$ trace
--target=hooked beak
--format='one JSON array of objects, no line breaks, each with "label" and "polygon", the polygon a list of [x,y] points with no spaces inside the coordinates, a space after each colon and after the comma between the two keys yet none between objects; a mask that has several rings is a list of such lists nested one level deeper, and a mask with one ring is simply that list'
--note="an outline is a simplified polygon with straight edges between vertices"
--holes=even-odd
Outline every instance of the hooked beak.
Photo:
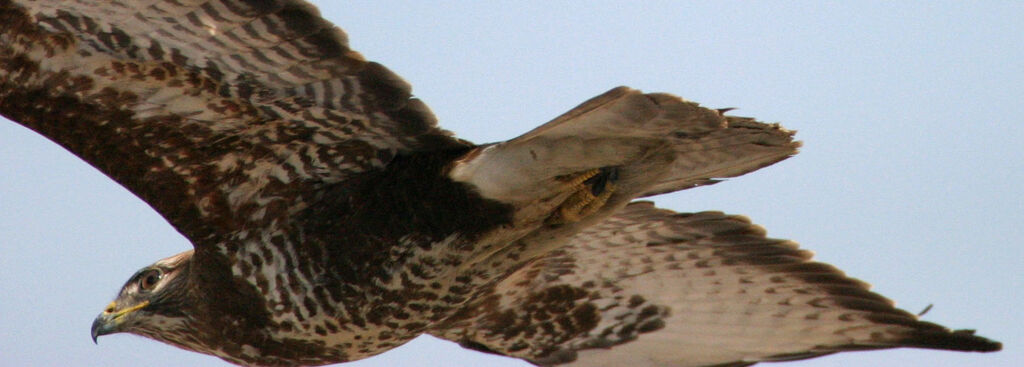
[{"label": "hooked beak", "polygon": [[136,305],[121,310],[117,310],[116,303],[112,302],[107,307],[102,313],[95,318],[91,328],[91,335],[94,343],[98,343],[97,340],[99,336],[120,332],[120,326],[124,321],[123,317],[128,314],[132,313],[149,305],[149,301],[144,301]]}]

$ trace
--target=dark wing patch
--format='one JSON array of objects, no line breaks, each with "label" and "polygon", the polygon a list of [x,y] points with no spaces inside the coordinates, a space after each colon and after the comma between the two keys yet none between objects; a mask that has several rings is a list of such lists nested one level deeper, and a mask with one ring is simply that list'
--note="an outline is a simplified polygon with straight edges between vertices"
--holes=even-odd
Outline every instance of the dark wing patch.
[{"label": "dark wing patch", "polygon": [[[812,254],[790,241],[767,238],[764,230],[742,217],[713,212],[682,214],[655,208],[650,202],[636,202],[599,224],[575,235],[567,246],[530,263],[490,289],[449,322],[450,330],[436,330],[435,334],[471,347],[529,360],[540,365],[619,366],[744,366],[760,362],[810,358],[842,351],[907,347],[976,351],[999,350],[1000,344],[963,330],[954,331],[935,324],[919,321],[916,316],[894,307],[893,302],[869,290],[867,284],[847,276],[831,265],[811,261]],[[569,317],[580,310],[593,310],[589,318]]]},{"label": "dark wing patch", "polygon": [[320,17],[316,9],[303,1],[109,1],[100,6],[82,0],[51,3],[0,1],[0,113],[40,133],[80,156],[149,203],[196,244],[217,235],[262,225],[304,208],[317,188],[385,165],[398,153],[467,145],[439,128],[427,106],[411,97],[410,88],[400,77],[348,48],[345,33]]}]

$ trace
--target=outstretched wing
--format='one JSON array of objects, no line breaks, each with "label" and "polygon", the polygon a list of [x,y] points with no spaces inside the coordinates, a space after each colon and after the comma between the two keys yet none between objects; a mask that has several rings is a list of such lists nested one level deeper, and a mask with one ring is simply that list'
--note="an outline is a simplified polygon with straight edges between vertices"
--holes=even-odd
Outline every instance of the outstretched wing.
[{"label": "outstretched wing", "polygon": [[366,61],[348,47],[345,33],[320,17],[316,8],[302,1],[186,0],[150,1],[0,1],[0,113],[59,143],[141,197],[195,243],[222,233],[257,227],[305,207],[318,187],[342,181],[358,173],[383,167],[397,153],[466,145],[438,127],[428,107],[411,97],[409,85],[382,65]]},{"label": "outstretched wing", "polygon": [[635,202],[605,221],[574,236],[568,246],[531,263],[508,277],[461,312],[448,326],[450,330],[437,330],[435,334],[474,349],[526,359],[539,365],[660,367],[709,366],[747,366],[757,362],[809,358],[846,350],[910,347],[975,351],[999,350],[1000,345],[965,330],[952,331],[936,324],[919,321],[916,316],[896,308],[891,301],[870,291],[866,283],[847,277],[831,265],[810,261],[812,254],[790,241],[766,238],[764,230],[742,217],[713,212],[682,214],[655,208],[650,202]]}]

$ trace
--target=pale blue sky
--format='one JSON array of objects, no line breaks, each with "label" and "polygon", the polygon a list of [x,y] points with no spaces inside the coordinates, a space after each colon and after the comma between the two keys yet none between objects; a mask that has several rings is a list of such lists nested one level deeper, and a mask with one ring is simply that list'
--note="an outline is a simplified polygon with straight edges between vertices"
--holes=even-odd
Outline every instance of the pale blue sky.
[{"label": "pale blue sky", "polygon": [[[323,15],[348,31],[353,47],[405,77],[451,131],[476,142],[504,140],[523,133],[587,99],[617,85],[674,93],[711,107],[740,107],[735,113],[784,123],[806,144],[798,156],[758,172],[716,185],[655,198],[660,206],[680,211],[717,210],[748,215],[772,236],[793,239],[850,274],[876,285],[875,289],[913,312],[935,303],[925,319],[957,328],[972,328],[1004,343],[1004,352],[986,355],[914,350],[850,353],[782,366],[1017,366],[1024,362],[1024,240],[1024,49],[1024,2],[829,2],[696,2],[434,2],[356,1],[321,3]],[[142,201],[59,147],[11,122],[0,122],[0,366],[222,366],[222,361],[129,335],[106,336],[94,346],[87,333],[92,320],[135,269],[191,246]],[[464,351],[451,344],[421,339],[378,357],[351,366],[526,366],[522,362]]]}]

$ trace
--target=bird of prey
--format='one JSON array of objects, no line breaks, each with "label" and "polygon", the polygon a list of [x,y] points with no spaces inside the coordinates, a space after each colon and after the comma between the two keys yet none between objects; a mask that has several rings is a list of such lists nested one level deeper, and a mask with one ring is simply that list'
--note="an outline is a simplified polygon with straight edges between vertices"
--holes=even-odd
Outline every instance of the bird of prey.
[{"label": "bird of prey", "polygon": [[815,261],[792,241],[769,238],[745,217],[713,212],[677,213],[634,199],[706,185],[753,171],[795,155],[799,146],[788,129],[701,106],[671,95],[617,87],[518,137],[501,143],[477,145],[454,137],[437,125],[434,117],[400,77],[348,48],[345,34],[304,1],[288,0],[0,0],[0,113],[63,146],[142,198],[194,244],[194,249],[156,262],[134,273],[92,325],[92,337],[121,332],[132,333],[245,366],[320,365],[355,360],[379,354],[425,333],[444,338],[470,349],[520,358],[540,366],[735,366],[815,357],[843,351],[905,347],[993,352],[1002,346],[967,330],[954,330],[919,319],[832,266]]}]

